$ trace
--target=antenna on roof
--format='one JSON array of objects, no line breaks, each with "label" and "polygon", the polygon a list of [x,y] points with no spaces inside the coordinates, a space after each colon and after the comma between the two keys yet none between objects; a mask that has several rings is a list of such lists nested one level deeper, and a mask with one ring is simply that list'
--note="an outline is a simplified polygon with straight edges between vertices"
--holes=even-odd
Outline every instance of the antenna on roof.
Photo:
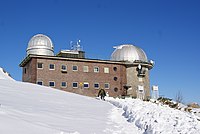
[{"label": "antenna on roof", "polygon": [[82,41],[78,40],[77,43],[76,50],[80,51],[81,49],[80,42]]},{"label": "antenna on roof", "polygon": [[74,48],[73,41],[70,41],[70,47],[72,51]]},{"label": "antenna on roof", "polygon": [[81,40],[78,40],[76,43],[72,41],[70,41],[70,44],[71,50],[78,51],[82,51],[82,48],[80,44]]}]

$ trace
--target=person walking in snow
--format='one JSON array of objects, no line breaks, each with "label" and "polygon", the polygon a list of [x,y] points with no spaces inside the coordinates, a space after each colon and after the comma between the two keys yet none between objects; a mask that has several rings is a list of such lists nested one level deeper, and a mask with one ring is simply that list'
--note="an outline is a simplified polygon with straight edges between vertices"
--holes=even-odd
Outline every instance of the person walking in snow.
[{"label": "person walking in snow", "polygon": [[98,94],[98,98],[100,95],[101,99],[102,100],[106,100],[104,98],[106,95],[106,93],[104,89],[100,89]]}]

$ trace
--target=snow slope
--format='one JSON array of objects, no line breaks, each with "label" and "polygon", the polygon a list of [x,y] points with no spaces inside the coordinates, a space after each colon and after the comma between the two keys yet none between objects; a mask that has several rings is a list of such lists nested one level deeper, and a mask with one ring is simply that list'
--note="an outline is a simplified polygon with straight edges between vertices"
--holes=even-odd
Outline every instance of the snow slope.
[{"label": "snow slope", "polygon": [[1,103],[0,112],[0,133],[5,134],[11,134],[16,132],[19,134],[49,134],[57,132],[65,132],[70,133],[74,132],[85,133],[102,133],[102,130],[105,129],[107,117],[108,110],[113,107],[105,102],[104,102],[93,99],[94,98],[85,97],[56,90],[51,88],[39,86],[31,84],[12,81],[4,80],[0,80],[0,105]]},{"label": "snow slope", "polygon": [[170,133],[178,134],[183,133],[196,134],[200,133],[200,123],[197,119],[197,116],[193,115],[166,107],[161,106],[148,102],[132,99],[120,99],[106,98],[107,101],[101,101],[96,99],[62,91],[51,88],[28,83],[25,83],[12,80],[8,75],[3,74],[4,72],[0,70],[0,134],[154,134],[161,133],[166,134]]},{"label": "snow slope", "polygon": [[0,134],[43,134],[72,133],[84,133],[82,134],[99,133],[99,134],[106,128],[107,115],[112,106],[106,102],[104,102],[91,98],[69,93],[51,88],[28,83],[19,82],[11,80],[2,74],[4,72],[0,71],[0,76],[4,76],[0,81]]},{"label": "snow slope", "polygon": [[4,69],[0,67],[0,79],[13,80],[15,80],[9,76],[9,72],[8,74]]}]

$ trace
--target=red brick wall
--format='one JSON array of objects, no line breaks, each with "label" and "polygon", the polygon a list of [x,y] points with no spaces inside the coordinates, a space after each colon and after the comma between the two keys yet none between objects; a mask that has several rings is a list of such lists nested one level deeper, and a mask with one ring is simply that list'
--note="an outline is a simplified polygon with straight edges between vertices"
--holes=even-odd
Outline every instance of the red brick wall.
[{"label": "red brick wall", "polygon": [[[103,63],[96,62],[80,61],[55,60],[51,59],[39,59],[38,57],[37,62],[43,63],[43,69],[37,69],[37,74],[36,72],[33,74],[33,71],[31,74],[34,75],[35,74],[37,75],[37,79],[34,83],[38,82],[36,81],[38,80],[43,82],[43,85],[47,86],[49,85],[49,81],[55,81],[55,88],[67,91],[85,95],[90,96],[96,96],[98,93],[98,89],[94,89],[94,84],[95,82],[99,83],[100,87],[100,88],[104,88],[104,83],[108,83],[110,84],[110,88],[109,89],[105,89],[109,94],[111,96],[118,96],[122,94],[124,89],[123,88],[123,87],[126,83],[126,69],[124,65],[115,64]],[[89,88],[84,88],[79,85],[79,87],[77,88],[73,88],[72,86],[72,82],[78,82],[79,84],[84,82],[88,82],[89,84]],[[63,73],[61,72],[61,68],[62,64],[66,65],[67,67],[67,73]],[[29,68],[35,68],[37,64],[37,63],[33,61],[29,63]],[[61,82],[63,81],[67,82],[67,87],[65,88],[61,88]],[[55,70],[49,70],[49,64],[55,64]],[[83,66],[88,66],[89,68],[89,72],[83,72]],[[94,69],[95,65],[99,67],[99,73],[94,73]],[[78,71],[73,71],[72,68],[73,64],[74,65],[78,66]],[[104,73],[104,67],[108,67],[109,69],[109,73]],[[117,67],[117,71],[113,71],[113,67]],[[118,92],[114,91],[114,88],[118,88]],[[117,77],[117,81],[114,80],[114,77]],[[33,77],[30,79],[33,80]],[[25,80],[24,78],[23,81]]]},{"label": "red brick wall", "polygon": [[38,64],[36,64],[37,62],[36,58],[32,58],[23,68],[23,70],[22,81],[26,82],[35,83],[36,79],[37,71],[36,65]]}]

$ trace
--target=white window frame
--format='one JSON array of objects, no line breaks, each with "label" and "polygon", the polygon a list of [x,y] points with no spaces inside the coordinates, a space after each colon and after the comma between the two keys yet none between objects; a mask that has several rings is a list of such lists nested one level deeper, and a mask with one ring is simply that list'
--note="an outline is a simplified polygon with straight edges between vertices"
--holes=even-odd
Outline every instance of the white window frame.
[{"label": "white window frame", "polygon": [[[43,69],[43,64],[44,63],[38,62],[37,65],[37,69],[42,69]],[[41,68],[38,67],[39,64],[41,64],[42,66]]]},{"label": "white window frame", "polygon": [[[89,88],[89,82],[88,84],[88,82],[84,82],[83,85],[84,89],[85,88]],[[88,86],[86,87],[85,86],[86,83]]]},{"label": "white window frame", "polygon": [[143,78],[142,77],[138,77],[138,81],[141,82],[143,82]]},{"label": "white window frame", "polygon": [[[105,83],[104,84],[104,88],[106,89],[110,89],[110,84],[109,83]],[[107,87],[106,88],[106,84],[109,86]]]},{"label": "white window frame", "polygon": [[89,72],[89,67],[87,66],[83,66],[83,72]]},{"label": "white window frame", "polygon": [[[61,67],[61,70],[63,71],[67,71],[67,65],[62,64]],[[64,65],[66,69],[64,69],[62,68]]]},{"label": "white window frame", "polygon": [[[55,70],[55,64],[51,64],[49,64],[49,69],[50,70]],[[53,65],[54,68],[53,69],[51,68],[50,67],[52,65]]]},{"label": "white window frame", "polygon": [[41,86],[42,84],[43,86],[43,81],[37,81],[36,84],[40,85],[40,84],[37,83],[40,82],[42,83]]},{"label": "white window frame", "polygon": [[[74,88],[78,88],[78,82],[72,82],[72,86]],[[76,83],[77,83],[77,87],[74,87],[73,84]]]},{"label": "white window frame", "polygon": [[[78,66],[76,65],[72,65],[72,70],[72,71],[78,71]],[[76,66],[77,68],[77,70],[73,70],[75,69],[73,67]]]},{"label": "white window frame", "polygon": [[99,73],[99,67],[97,66],[94,67],[94,72],[97,73]]},{"label": "white window frame", "polygon": [[[55,87],[55,81],[50,81],[49,82],[49,87]],[[54,86],[50,86],[50,84],[51,82],[54,83]]]},{"label": "white window frame", "polygon": [[108,67],[104,67],[104,73],[109,73],[109,68]]},{"label": "white window frame", "polygon": [[[68,82],[62,81],[61,84],[61,86],[62,88],[66,88],[67,87],[67,83]],[[66,85],[66,86],[63,86],[62,84],[65,83]]]},{"label": "white window frame", "polygon": [[[99,83],[94,83],[94,87],[95,89],[99,89],[100,87]],[[98,84],[98,87],[95,87],[95,84]]]}]

